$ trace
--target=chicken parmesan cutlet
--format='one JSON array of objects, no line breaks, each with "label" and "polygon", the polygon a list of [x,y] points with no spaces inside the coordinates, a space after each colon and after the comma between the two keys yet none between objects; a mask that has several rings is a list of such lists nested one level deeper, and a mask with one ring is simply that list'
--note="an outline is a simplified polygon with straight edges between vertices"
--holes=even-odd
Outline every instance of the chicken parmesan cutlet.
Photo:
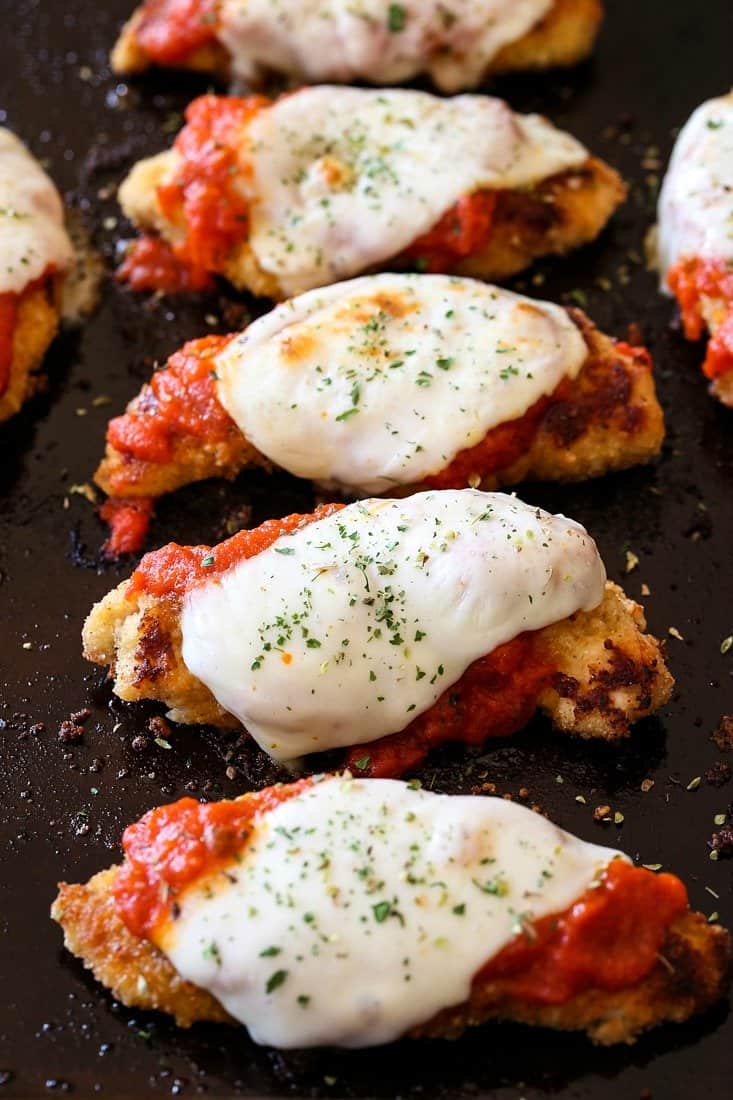
[{"label": "chicken parmesan cutlet", "polygon": [[631,724],[667,702],[673,685],[657,639],[645,633],[643,610],[607,579],[596,545],[580,525],[499,493],[433,490],[404,499],[370,499],[346,506],[329,504],[306,516],[293,515],[235,535],[217,547],[169,545],[145,556],[134,574],[93,607],[83,629],[84,657],[110,669],[114,691],[122,700],[162,700],[172,721],[245,729],[271,758],[291,765],[312,753],[348,749],[347,763],[362,775],[397,776],[419,764],[433,747],[452,740],[475,744],[520,730],[539,708],[558,730],[611,741],[627,737]]},{"label": "chicken parmesan cutlet", "polygon": [[327,82],[394,85],[425,74],[442,92],[451,93],[476,87],[489,76],[502,73],[574,65],[591,53],[603,14],[601,0],[453,0],[449,6],[439,0],[407,0],[399,5],[383,0],[290,0],[285,4],[273,4],[271,0],[145,0],[126,23],[111,56],[114,70],[121,74],[136,74],[154,65],[207,72],[226,82],[233,78],[256,88],[273,76],[284,76],[299,84]]},{"label": "chicken parmesan cutlet", "polygon": [[733,191],[733,93],[704,102],[692,115],[679,134],[660,195],[658,218],[658,253],[663,290],[674,295],[679,305],[684,334],[690,340],[699,341],[707,330],[709,338],[702,370],[710,382],[710,392],[727,406],[733,407],[733,244],[731,195]]},{"label": "chicken parmesan cutlet", "polygon": [[405,269],[503,279],[519,271],[541,256],[564,253],[596,238],[625,195],[625,186],[616,172],[539,115],[516,115],[503,101],[483,95],[444,99],[414,90],[375,90],[319,85],[279,98],[202,96],[189,105],[184,126],[171,149],[138,163],[121,185],[118,196],[124,213],[145,235],[130,248],[118,274],[134,288],[167,291],[204,289],[216,274],[257,295],[279,300],[376,269]]},{"label": "chicken parmesan cutlet", "polygon": [[0,298],[0,422],[16,414],[39,387],[38,372],[59,325],[62,280],[74,261],[72,245],[65,229],[63,204],[55,186],[34,157],[11,131],[0,127]]},{"label": "chicken parmesan cutlet", "polygon": [[227,802],[202,804],[190,798],[151,811],[124,833],[125,862],[97,874],[85,885],[61,885],[51,916],[62,926],[66,945],[125,1006],[169,1012],[182,1027],[206,1020],[245,1026],[253,1042],[283,1049],[319,1046],[368,1047],[408,1037],[455,1037],[466,1028],[496,1018],[587,1033],[598,1044],[631,1042],[644,1030],[664,1021],[684,1021],[725,995],[731,946],[726,930],[689,909],[686,888],[676,876],[634,866],[621,852],[579,840],[530,810],[499,798],[437,795],[394,780],[361,780],[337,774],[270,788]]},{"label": "chicken parmesan cutlet", "polygon": [[108,429],[107,451],[94,479],[111,499],[102,508],[113,529],[105,550],[110,558],[141,548],[154,499],[183,485],[212,477],[233,477],[246,466],[276,467],[346,495],[405,494],[427,487],[491,489],[526,479],[581,480],[650,460],[660,449],[664,433],[663,415],[655,394],[651,360],[645,349],[615,342],[600,333],[580,311],[563,309],[472,280],[446,276],[385,274],[365,277],[307,293],[276,308],[239,335],[194,340],[174,355]]}]

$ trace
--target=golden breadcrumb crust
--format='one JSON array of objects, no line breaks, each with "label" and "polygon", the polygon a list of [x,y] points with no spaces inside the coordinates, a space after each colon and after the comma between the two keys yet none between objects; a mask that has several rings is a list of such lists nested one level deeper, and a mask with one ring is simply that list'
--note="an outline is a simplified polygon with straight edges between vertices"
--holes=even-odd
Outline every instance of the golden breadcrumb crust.
[{"label": "golden breadcrumb crust", "polygon": [[[94,475],[95,482],[107,495],[124,498],[143,497],[159,497],[185,485],[215,477],[233,479],[245,467],[255,465],[270,469],[270,464],[246,439],[234,424],[226,438],[217,442],[212,442],[193,436],[178,436],[172,442],[172,452],[169,461],[162,463],[147,462],[116,450],[111,444],[107,444],[104,457]],[[131,413],[147,403],[150,390],[146,387],[126,408]]]},{"label": "golden breadcrumb crust", "polygon": [[[527,452],[511,465],[483,479],[481,488],[490,489],[516,484],[525,479],[546,480],[583,480],[646,462],[659,452],[664,436],[664,416],[657,400],[651,366],[644,353],[619,347],[597,329],[580,310],[570,311],[588,346],[588,358],[563,399],[554,403],[545,415]],[[187,435],[174,439],[171,459],[165,463],[146,462],[119,451],[107,443],[105,455],[93,478],[108,495],[126,497],[157,497],[190,483],[213,477],[233,478],[248,465],[271,466],[234,425],[226,439],[213,444]],[[155,400],[148,386],[128,406],[128,412],[143,411]],[[396,490],[405,494],[422,488],[417,484]]]},{"label": "golden breadcrumb crust", "polygon": [[[666,1021],[681,1022],[720,999],[727,985],[730,957],[730,938],[722,926],[709,924],[701,914],[688,911],[673,921],[661,950],[659,961],[642,981],[627,989],[615,992],[589,989],[561,1005],[538,1005],[505,996],[497,983],[475,981],[469,1002],[443,1011],[409,1033],[411,1037],[456,1037],[468,1027],[493,1019],[507,1019],[556,1029],[585,1031],[593,1041],[605,1045],[632,1041],[647,1028]],[[208,992],[181,978],[166,957],[150,942],[132,935],[118,914],[111,889],[119,867],[112,867],[100,872],[84,885],[61,884],[50,914],[63,928],[65,945],[121,1003],[136,1009],[157,1010],[174,1016],[179,1026],[187,1027],[197,1022],[235,1022]]]},{"label": "golden breadcrumb crust", "polygon": [[548,178],[530,190],[500,190],[489,236],[484,247],[460,262],[451,273],[475,277],[490,281],[501,281],[522,271],[537,259],[553,255],[564,255],[596,239],[627,194],[627,187],[617,172],[598,157],[590,156],[583,166]]},{"label": "golden breadcrumb crust", "polygon": [[[540,257],[565,254],[595,239],[626,196],[626,186],[616,171],[598,158],[590,156],[582,166],[553,176],[528,189],[499,191],[489,236],[483,248],[456,264],[449,273],[476,277],[489,281],[503,280],[524,269]],[[175,174],[178,155],[174,148],[137,163],[120,186],[118,196],[124,214],[140,229],[156,233],[173,245],[183,238],[184,226],[172,224],[162,213],[157,198],[157,186]],[[282,300],[284,295],[276,277],[261,267],[249,243],[245,241],[235,247],[220,271],[233,285],[259,296]],[[384,270],[398,266],[395,257],[379,266]]]},{"label": "golden breadcrumb crust", "polygon": [[486,72],[486,76],[526,70],[535,70],[572,66],[587,58],[592,52],[603,17],[603,5],[601,0],[557,0],[546,16],[516,42],[508,44],[493,58]]},{"label": "golden breadcrumb crust", "polygon": [[39,388],[42,383],[37,374],[42,364],[46,352],[57,332],[61,315],[55,300],[54,280],[50,279],[40,285],[35,285],[21,294],[18,304],[18,313],[13,339],[13,353],[8,386],[0,398],[0,423],[19,411],[22,406]]},{"label": "golden breadcrumb crust", "polygon": [[[589,612],[579,612],[538,632],[538,659],[547,661],[555,671],[539,698],[538,706],[550,717],[555,728],[587,738],[596,737],[611,741],[628,736],[630,725],[659,708],[669,699],[674,681],[666,667],[660,643],[645,631],[644,611],[616,585],[608,581],[601,605]],[[184,723],[204,723],[226,728],[238,728],[238,720],[221,708],[204,684],[190,673],[183,660],[181,650],[180,599],[173,597],[158,598],[142,592],[128,598],[129,581],[122,582],[94,606],[83,627],[84,657],[110,669],[116,695],[127,701],[158,700],[167,705],[170,719]]]},{"label": "golden breadcrumb crust", "polygon": [[[137,40],[137,32],[143,17],[143,10],[140,6],[124,24],[110,56],[112,70],[121,75],[134,75],[144,72],[155,64]],[[198,72],[208,73],[228,83],[230,77],[230,66],[228,53],[219,42],[211,42],[191,52],[185,61],[172,67]]]},{"label": "golden breadcrumb crust", "polygon": [[[498,52],[485,70],[484,78],[495,74],[573,65],[586,58],[592,51],[603,15],[602,0],[556,0],[549,13],[524,35]],[[112,69],[119,74],[131,75],[143,72],[151,66],[152,62],[137,40],[137,30],[142,17],[142,9],[138,8],[123,27],[111,55]],[[211,42],[191,53],[184,63],[175,66],[195,71],[209,73],[226,83],[230,78],[230,62],[228,53],[220,43]]]}]

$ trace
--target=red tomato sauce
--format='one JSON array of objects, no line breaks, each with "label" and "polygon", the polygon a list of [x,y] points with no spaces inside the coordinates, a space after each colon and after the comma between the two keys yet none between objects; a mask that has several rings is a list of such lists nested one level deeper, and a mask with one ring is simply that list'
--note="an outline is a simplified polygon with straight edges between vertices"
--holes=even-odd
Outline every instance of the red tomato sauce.
[{"label": "red tomato sauce", "polygon": [[611,991],[633,987],[653,969],[670,925],[688,906],[687,892],[682,882],[672,874],[658,874],[615,859],[607,869],[598,887],[588,891],[564,913],[547,917],[530,925],[477,974],[474,984],[497,982],[503,995],[525,1001],[548,1004],[563,1004],[586,989],[595,988]]},{"label": "red tomato sauce", "polygon": [[[432,706],[401,731],[350,750],[345,764],[358,775],[380,777],[398,776],[418,765],[433,748],[450,741],[481,745],[487,738],[509,736],[526,725],[536,709],[538,696],[554,670],[538,650],[536,640],[539,632],[526,632],[474,662],[464,673]],[[335,513],[345,506],[339,503],[324,505],[309,515],[294,514],[281,519],[269,520],[256,529],[241,531],[216,547],[202,546],[186,547],[173,543],[146,555],[132,576],[126,595],[129,600],[143,593],[159,598],[181,598],[190,588],[225,572],[240,561],[264,551],[280,537]]]},{"label": "red tomato sauce", "polygon": [[237,155],[242,132],[249,120],[272,101],[260,96],[245,98],[205,95],[193,101],[186,110],[186,123],[176,138],[175,148],[181,159],[174,180],[157,188],[157,198],[161,213],[182,235],[170,246],[145,242],[132,249],[118,271],[118,277],[136,289],[181,290],[199,290],[211,285],[211,275],[222,270],[234,247],[248,236],[248,205],[235,184],[246,172]]},{"label": "red tomato sauce", "polygon": [[102,548],[103,556],[110,560],[117,560],[120,556],[138,552],[143,546],[153,514],[154,499],[143,497],[131,499],[119,499],[111,496],[99,509],[100,518],[110,526],[110,533]]},{"label": "red tomato sauce", "polygon": [[175,181],[157,188],[161,213],[173,223],[183,221],[186,232],[183,241],[173,250],[194,268],[207,272],[219,270],[235,245],[246,237],[248,230],[248,207],[235,185],[236,176],[245,171],[238,162],[237,150],[243,129],[259,110],[271,104],[269,99],[259,96],[243,98],[204,95],[189,104],[185,114],[186,124],[176,138],[175,148],[181,159]]},{"label": "red tomato sauce", "polygon": [[14,350],[14,340],[18,319],[20,303],[23,297],[30,292],[42,286],[55,275],[54,265],[49,265],[40,278],[27,284],[20,293],[11,292],[0,294],[0,399],[4,394],[9,386]]},{"label": "red tomato sauce", "polygon": [[714,379],[733,369],[733,268],[723,260],[707,260],[699,258],[681,259],[670,271],[667,278],[670,287],[679,303],[684,333],[688,340],[700,340],[706,327],[701,307],[701,297],[723,300],[727,307],[727,312],[709,341],[703,371],[708,378]]},{"label": "red tomato sauce", "polygon": [[193,586],[225,572],[242,560],[252,557],[265,550],[280,537],[334,514],[346,505],[338,503],[322,505],[309,515],[293,514],[280,519],[271,519],[254,529],[241,531],[215,547],[203,546],[185,547],[172,543],[146,555],[132,576],[127,592],[128,599],[143,592],[160,598],[181,597]]},{"label": "red tomato sauce", "polygon": [[[107,432],[107,441],[115,450],[141,461],[155,464],[169,462],[173,456],[175,443],[186,436],[212,443],[223,442],[236,426],[219,402],[216,387],[216,375],[212,360],[227,344],[232,337],[211,335],[188,343],[170,358],[165,368],[155,373],[149,385],[144,388],[133,409],[110,421]],[[124,468],[115,480],[114,490],[122,494],[125,488],[125,473]]]},{"label": "red tomato sauce", "polygon": [[427,485],[437,489],[460,488],[465,487],[471,478],[477,476],[482,479],[510,466],[528,451],[540,426],[542,419],[551,403],[559,398],[566,385],[563,381],[552,396],[540,398],[523,416],[499,425],[488,432],[481,442],[458,453],[451,463],[438,473],[425,479]]},{"label": "red tomato sauce", "polygon": [[526,632],[471,664],[461,677],[428,709],[401,731],[349,750],[346,764],[356,775],[383,778],[399,776],[419,765],[432,748],[451,741],[480,745],[489,738],[509,736],[525,726],[536,709],[538,695],[554,670],[536,652],[536,632]]},{"label": "red tomato sauce", "polygon": [[0,399],[4,394],[9,386],[13,357],[13,343],[18,314],[19,297],[18,293],[8,293],[0,294]]},{"label": "red tomato sauce", "polygon": [[417,262],[422,270],[432,273],[448,272],[454,267],[457,261],[471,255],[484,245],[490,234],[497,200],[496,193],[491,191],[480,191],[464,196],[451,208],[443,216],[433,228],[417,239],[402,254],[403,259]]},{"label": "red tomato sauce", "polygon": [[251,832],[253,819],[300,793],[314,782],[310,777],[288,785],[278,785],[247,795],[240,800],[203,804],[189,798],[150,811],[138,822],[128,827],[123,836],[123,847],[127,857],[115,879],[113,892],[119,914],[131,932],[142,938],[150,936],[160,921],[175,914],[175,900],[177,895],[200,876],[211,872],[224,865],[241,850]]},{"label": "red tomato sauce", "polygon": [[[688,908],[685,886],[674,875],[654,873],[616,859],[608,866],[598,886],[586,891],[568,910],[525,925],[520,933],[478,972],[473,984],[496,983],[502,995],[529,1002],[561,1005],[585,989],[619,990],[638,984],[654,966],[671,923]],[[190,798],[153,810],[125,831],[123,842],[126,858],[113,884],[116,909],[129,930],[141,939],[151,937],[162,920],[177,918],[177,898],[187,886],[230,862],[246,846],[255,819],[308,788],[314,780],[308,778],[292,784],[275,786],[234,801],[202,804]]]},{"label": "red tomato sauce", "polygon": [[202,293],[213,289],[213,279],[209,272],[193,266],[177,255],[173,248],[161,238],[150,236],[143,236],[132,243],[116,273],[119,281],[127,283],[135,292],[158,291],[165,294]]},{"label": "red tomato sauce", "polygon": [[184,63],[190,54],[216,40],[219,18],[220,0],[146,0],[143,6],[141,18],[135,33],[136,40],[154,62],[163,65],[174,65]]},{"label": "red tomato sauce", "polygon": [[[107,433],[107,442],[117,451],[143,462],[164,463],[171,461],[176,441],[187,435],[213,443],[225,440],[229,432],[239,430],[219,402],[215,384],[215,372],[208,361],[220,352],[232,337],[211,336],[200,340],[190,342],[170,359],[166,367],[155,374],[149,386],[145,387],[135,409],[111,421]],[[446,468],[424,480],[428,486],[440,489],[465,487],[473,476],[486,477],[513,464],[529,449],[546,411],[552,402],[560,399],[566,387],[564,381],[550,397],[542,397],[521,417],[491,429],[479,444],[461,451]],[[115,474],[113,486],[115,492],[124,495],[128,484],[127,472],[124,467]]]},{"label": "red tomato sauce", "polygon": [[[206,95],[194,100],[186,110],[186,123],[174,143],[182,162],[173,182],[158,187],[158,202],[162,215],[185,234],[171,246],[147,237],[132,248],[117,275],[137,290],[159,290],[169,293],[206,288],[212,273],[221,272],[234,247],[248,236],[248,205],[235,184],[248,171],[237,154],[244,128],[256,113],[273,102],[259,95],[246,98]],[[495,191],[481,191],[462,197],[430,231],[420,237],[401,255],[404,260],[417,262],[422,269],[433,272],[451,271],[457,262],[481,248],[490,235],[497,199]],[[161,9],[178,7],[173,0],[157,5]],[[160,26],[170,21],[163,11]]]}]

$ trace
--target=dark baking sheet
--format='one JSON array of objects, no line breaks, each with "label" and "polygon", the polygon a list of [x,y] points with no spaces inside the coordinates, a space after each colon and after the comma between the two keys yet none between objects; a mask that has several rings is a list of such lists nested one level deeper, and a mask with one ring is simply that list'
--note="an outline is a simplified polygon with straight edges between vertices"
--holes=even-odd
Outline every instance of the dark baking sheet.
[{"label": "dark baking sheet", "polygon": [[[189,792],[207,796],[233,795],[274,778],[274,769],[236,739],[198,730],[174,730],[171,750],[137,741],[154,709],[124,707],[79,655],[79,631],[88,607],[127,571],[96,565],[102,530],[88,501],[70,488],[88,481],[102,448],[106,420],[135,392],[155,361],[195,334],[238,326],[263,307],[236,296],[158,303],[130,296],[107,281],[98,311],[82,331],[63,335],[48,358],[49,390],[0,431],[0,985],[0,1096],[36,1096],[66,1089],[124,1097],[159,1094],[338,1097],[532,1097],[558,1092],[567,1097],[730,1097],[733,1042],[726,1003],[688,1025],[661,1029],[629,1049],[595,1050],[582,1038],[503,1025],[486,1027],[455,1043],[404,1043],[372,1052],[283,1055],[251,1045],[244,1032],[210,1027],[178,1032],[167,1020],[122,1009],[62,949],[59,931],[46,916],[58,878],[77,881],[117,859],[120,829],[147,808]],[[728,88],[733,15],[729,0],[692,4],[682,0],[614,0],[595,60],[572,73],[506,81],[500,87],[518,109],[541,109],[619,167],[632,183],[631,197],[601,241],[570,260],[540,267],[541,278],[516,284],[555,299],[582,301],[599,324],[621,336],[636,321],[657,358],[659,390],[670,420],[663,458],[652,467],[577,487],[525,487],[524,498],[575,516],[597,537],[610,571],[636,597],[646,582],[649,623],[658,634],[679,631],[667,644],[679,690],[662,716],[641,725],[627,747],[614,751],[557,738],[538,720],[526,733],[471,757],[458,750],[437,755],[420,775],[434,790],[465,791],[485,781],[515,795],[523,786],[559,823],[588,839],[613,844],[684,875],[695,906],[732,924],[731,861],[710,862],[706,841],[733,794],[733,785],[714,786],[709,769],[732,762],[709,741],[722,715],[733,711],[733,652],[721,655],[721,640],[733,632],[733,458],[732,417],[709,399],[696,368],[700,350],[684,344],[642,261],[642,242],[673,133],[697,101]],[[3,0],[0,69],[1,118],[28,140],[90,226],[110,263],[123,232],[110,191],[133,160],[167,144],[188,98],[207,86],[205,80],[155,76],[127,86],[109,76],[106,53],[132,0]],[[154,540],[209,541],[244,523],[312,505],[308,489],[286,477],[244,476],[234,486],[208,485],[181,492],[161,505]],[[81,744],[58,741],[58,724],[82,706],[92,710]],[[622,827],[594,824],[593,809],[604,802],[625,815]],[[624,579],[627,549],[639,556],[640,566]]]}]

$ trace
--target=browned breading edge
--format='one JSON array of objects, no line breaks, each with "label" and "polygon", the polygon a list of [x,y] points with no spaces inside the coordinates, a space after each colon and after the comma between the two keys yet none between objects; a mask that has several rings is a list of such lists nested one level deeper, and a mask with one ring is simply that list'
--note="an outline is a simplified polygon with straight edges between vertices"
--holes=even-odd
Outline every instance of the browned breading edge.
[{"label": "browned breading edge", "polygon": [[[674,681],[666,667],[659,641],[646,633],[642,607],[627,598],[618,586],[608,581],[601,605],[589,612],[579,612],[538,632],[538,655],[556,670],[538,699],[539,708],[551,717],[554,728],[586,738],[597,737],[612,741],[628,736],[631,724],[658,709],[669,699]],[[188,671],[181,654],[180,604],[175,598],[155,598],[141,592],[129,599],[126,594],[129,582],[123,582],[93,608],[83,628],[84,657],[110,669],[116,695],[128,701],[150,699],[165,702],[172,720],[187,723],[205,723],[225,728],[235,728],[240,724],[218,704],[205,685]]]},{"label": "browned breading edge", "polygon": [[489,281],[501,281],[522,271],[538,258],[554,255],[564,255],[596,239],[627,194],[627,188],[620,175],[604,161],[591,155],[581,167],[550,177],[528,190],[499,190],[490,233],[485,246],[461,261],[451,273],[477,277]]},{"label": "browned breading edge", "polygon": [[[585,1031],[594,1042],[605,1045],[633,1041],[643,1030],[665,1021],[680,1022],[705,1009],[723,995],[727,984],[730,958],[730,939],[723,927],[708,924],[701,914],[688,911],[672,924],[655,967],[640,983],[615,993],[591,989],[558,1006],[537,1005],[503,996],[497,984],[475,982],[469,1002],[446,1010],[410,1032],[411,1037],[456,1037],[465,1029],[492,1019],[506,1019],[559,1029]],[[118,1000],[129,1007],[167,1012],[183,1027],[206,1021],[234,1023],[219,1003],[207,992],[181,978],[166,957],[148,941],[132,936],[117,913],[111,889],[118,867],[112,867],[97,874],[85,885],[61,884],[50,914],[63,928],[65,945]]]},{"label": "browned breading edge", "polygon": [[557,0],[546,16],[516,42],[508,44],[494,57],[485,75],[572,66],[587,58],[592,51],[603,18],[604,10],[601,0]]},{"label": "browned breading edge", "polygon": [[[555,0],[553,7],[533,28],[515,42],[507,45],[493,58],[484,75],[574,65],[588,56],[593,48],[603,14],[602,0]],[[112,68],[116,73],[130,75],[142,72],[151,66],[150,58],[137,41],[137,31],[143,11],[139,7],[124,25],[111,55]],[[230,78],[230,65],[228,53],[219,43],[213,42],[191,53],[184,63],[177,67],[209,73],[226,83]]]},{"label": "browned breading edge", "polygon": [[[590,478],[645,462],[659,453],[664,435],[664,416],[657,400],[652,369],[644,353],[617,347],[612,340],[600,332],[580,310],[570,311],[588,346],[588,359],[562,399],[554,402],[546,414],[529,449],[515,463],[484,479],[481,488],[492,489],[515,484],[528,478],[539,480],[577,480]],[[234,426],[226,440],[212,444],[186,435],[174,440],[171,460],[165,463],[149,463],[122,453],[109,444],[93,479],[108,495],[130,497],[157,497],[190,483],[213,477],[231,478],[251,463],[269,469],[269,463]],[[130,412],[147,407],[153,396],[146,386],[128,406]],[[421,486],[411,485],[404,492],[416,492]]]},{"label": "browned breading edge", "polygon": [[58,280],[48,279],[41,285],[35,285],[21,294],[18,304],[17,320],[13,337],[13,354],[8,386],[0,398],[0,423],[17,413],[25,402],[39,389],[42,382],[37,373],[42,365],[45,354],[57,332],[60,319],[60,312],[57,302]]}]

